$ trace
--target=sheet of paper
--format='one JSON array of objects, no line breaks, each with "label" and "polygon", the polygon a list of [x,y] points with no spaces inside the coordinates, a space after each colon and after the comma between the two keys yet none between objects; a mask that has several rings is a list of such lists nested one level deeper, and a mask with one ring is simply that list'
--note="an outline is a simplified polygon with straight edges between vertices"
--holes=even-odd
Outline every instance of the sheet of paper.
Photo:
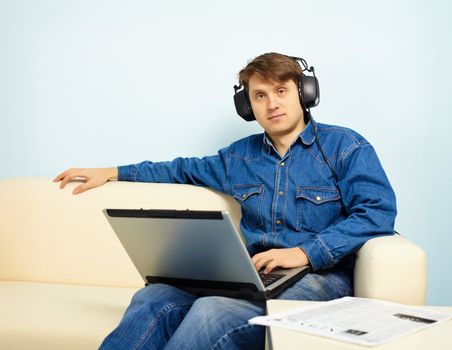
[{"label": "sheet of paper", "polygon": [[336,300],[298,308],[269,316],[263,316],[250,319],[248,323],[266,326],[276,326],[317,335],[367,346],[374,346],[416,331],[448,320],[452,315],[379,300],[351,297],[346,297]]}]

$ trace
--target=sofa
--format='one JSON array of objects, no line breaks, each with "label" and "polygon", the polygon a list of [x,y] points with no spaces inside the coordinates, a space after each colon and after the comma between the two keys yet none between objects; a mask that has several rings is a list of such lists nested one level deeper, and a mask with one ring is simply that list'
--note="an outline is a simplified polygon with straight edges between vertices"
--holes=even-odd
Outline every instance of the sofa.
[{"label": "sofa", "polygon": [[[97,349],[103,339],[119,322],[133,295],[144,283],[101,211],[105,208],[142,208],[210,210],[229,210],[237,226],[240,219],[240,208],[232,198],[208,189],[189,185],[132,183],[114,181],[78,195],[73,195],[72,191],[79,182],[75,181],[60,190],[59,185],[46,178],[13,178],[0,181],[0,349],[46,349]],[[402,236],[396,235],[375,238],[369,241],[357,252],[354,286],[356,296],[381,299],[410,304],[424,304],[426,299],[426,257],[423,250]]]}]

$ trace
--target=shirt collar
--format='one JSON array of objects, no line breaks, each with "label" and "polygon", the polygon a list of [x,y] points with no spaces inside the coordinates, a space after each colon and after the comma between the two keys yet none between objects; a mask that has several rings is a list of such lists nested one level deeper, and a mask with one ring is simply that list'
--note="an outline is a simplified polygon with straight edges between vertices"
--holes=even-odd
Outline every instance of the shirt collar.
[{"label": "shirt collar", "polygon": [[315,136],[315,131],[317,131],[317,126],[315,122],[311,119],[308,123],[303,131],[300,135],[301,140],[304,145],[309,146],[313,144],[315,140],[316,134]]},{"label": "shirt collar", "polygon": [[269,147],[273,147],[273,146],[272,142],[270,138],[266,132],[264,132],[264,136],[263,141],[265,145]]}]

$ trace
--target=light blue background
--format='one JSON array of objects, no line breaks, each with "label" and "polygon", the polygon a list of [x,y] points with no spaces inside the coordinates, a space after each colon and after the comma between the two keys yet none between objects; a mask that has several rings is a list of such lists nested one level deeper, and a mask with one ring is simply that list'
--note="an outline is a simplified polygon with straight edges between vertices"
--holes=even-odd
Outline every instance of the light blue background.
[{"label": "light blue background", "polygon": [[312,112],[318,121],[351,127],[365,136],[375,147],[397,194],[399,211],[397,229],[428,252],[429,278],[428,303],[439,305],[452,305],[451,220],[451,116],[452,6],[446,1],[231,1],[48,1],[0,0],[0,142],[1,178],[32,176],[52,177],[66,168],[76,166],[107,166],[133,163],[144,160],[168,160],[178,156],[200,156],[214,153],[234,140],[260,130],[256,124],[243,122],[235,115],[232,97],[237,72],[252,58],[261,53],[272,51],[301,56],[315,66],[321,89],[321,104]]}]

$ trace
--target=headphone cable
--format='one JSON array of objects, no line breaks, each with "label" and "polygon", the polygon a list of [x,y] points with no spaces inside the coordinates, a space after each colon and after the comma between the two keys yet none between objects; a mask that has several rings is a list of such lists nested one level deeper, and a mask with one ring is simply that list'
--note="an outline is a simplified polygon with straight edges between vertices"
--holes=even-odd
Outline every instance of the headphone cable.
[{"label": "headphone cable", "polygon": [[309,109],[306,109],[307,114],[308,118],[312,125],[313,133],[314,133],[315,141],[318,147],[323,158],[331,172],[332,175],[334,179],[335,184],[338,188],[337,184],[338,182],[338,177],[333,168],[331,164],[326,156],[324,151],[321,145],[317,134],[316,127],[316,123],[313,118],[311,114]]}]

